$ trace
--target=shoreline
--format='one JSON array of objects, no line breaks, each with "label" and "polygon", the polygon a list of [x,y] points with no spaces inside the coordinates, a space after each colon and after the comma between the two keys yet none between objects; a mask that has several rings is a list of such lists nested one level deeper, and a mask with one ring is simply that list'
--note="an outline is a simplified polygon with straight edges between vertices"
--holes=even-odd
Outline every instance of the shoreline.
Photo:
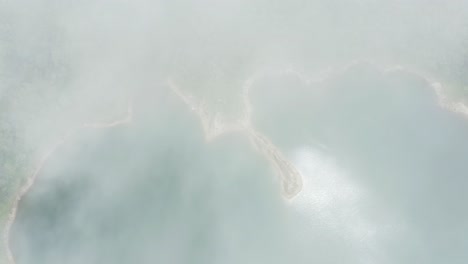
[{"label": "shoreline", "polygon": [[16,262],[10,247],[10,232],[16,218],[18,209],[22,198],[24,197],[33,186],[38,176],[47,162],[55,152],[81,130],[89,128],[89,129],[110,128],[131,123],[133,115],[132,107],[132,103],[128,102],[127,112],[124,117],[110,122],[85,123],[77,127],[70,129],[65,135],[55,142],[52,146],[39,160],[38,164],[31,175],[27,178],[25,183],[20,188],[14,198],[11,209],[7,217],[7,220],[4,227],[3,240],[7,260],[9,264],[15,264]]},{"label": "shoreline", "polygon": [[[245,80],[241,90],[242,94],[243,116],[234,122],[225,122],[218,113],[212,114],[206,109],[206,105],[202,102],[197,103],[192,97],[186,94],[169,78],[167,82],[170,88],[189,109],[195,112],[200,120],[207,143],[226,133],[235,132],[245,133],[252,145],[269,163],[276,173],[281,183],[282,195],[286,200],[290,200],[297,196],[302,190],[302,175],[298,170],[272,142],[269,138],[256,130],[251,123],[251,118],[253,110],[249,96],[250,90],[256,81],[265,77],[265,73],[271,73],[271,71],[262,71],[253,74]],[[352,61],[339,67],[328,67],[314,75],[309,76],[290,67],[273,72],[277,74],[286,74],[295,76],[308,86],[314,84],[324,83],[335,78],[339,78],[342,74],[359,65],[370,65],[385,75],[397,72],[409,74],[423,80],[436,96],[438,106],[448,111],[458,113],[468,118],[468,108],[462,101],[454,101],[446,95],[448,88],[424,72],[417,69],[396,64],[383,65],[370,60],[361,59]],[[10,248],[10,234],[11,228],[16,218],[17,211],[21,200],[33,186],[37,177],[47,162],[56,151],[72,137],[83,129],[100,129],[111,128],[131,123],[133,118],[132,103],[129,101],[125,116],[114,121],[106,122],[85,123],[73,128],[55,143],[39,160],[38,164],[31,175],[27,177],[25,182],[19,189],[14,198],[4,226],[3,241],[8,263],[15,264],[15,259]]]},{"label": "shoreline", "polygon": [[269,138],[258,131],[252,126],[251,119],[253,109],[250,99],[250,90],[255,83],[260,79],[265,78],[267,74],[273,74],[292,75],[296,77],[307,86],[324,83],[339,77],[355,67],[363,65],[368,65],[374,68],[385,76],[394,73],[404,73],[420,79],[431,89],[437,99],[437,105],[447,111],[461,114],[465,117],[468,117],[468,108],[462,101],[453,101],[446,95],[448,88],[425,72],[411,67],[398,64],[382,64],[369,59],[356,59],[338,66],[333,66],[325,67],[314,74],[309,75],[295,69],[290,65],[286,68],[271,70],[262,70],[254,73],[245,80],[241,89],[243,110],[242,117],[233,122],[224,122],[220,118],[219,113],[210,114],[203,101],[195,102],[194,97],[184,93],[169,77],[167,82],[172,91],[185,103],[190,110],[195,112],[201,122],[205,136],[205,140],[208,142],[223,134],[233,132],[238,132],[245,133],[254,148],[258,152],[268,161],[280,180],[283,198],[290,200],[297,196],[301,192],[303,185],[303,177],[299,171],[285,156],[278,147],[274,145]]},{"label": "shoreline", "polygon": [[[243,118],[231,123],[223,123],[219,118],[218,112],[211,118],[203,102],[198,104],[194,101],[192,96],[186,95],[169,77],[168,84],[172,91],[193,111],[198,115],[205,135],[205,140],[209,142],[226,133],[235,132],[245,133],[254,149],[258,152],[270,163],[277,175],[281,183],[282,195],[285,199],[289,200],[293,198],[299,193],[302,188],[302,177],[299,172],[286,158],[282,153],[266,136],[255,130],[250,121],[251,111],[252,107],[248,98],[248,90],[244,89],[243,94],[243,99],[244,111]],[[251,78],[247,83],[251,84]]]}]

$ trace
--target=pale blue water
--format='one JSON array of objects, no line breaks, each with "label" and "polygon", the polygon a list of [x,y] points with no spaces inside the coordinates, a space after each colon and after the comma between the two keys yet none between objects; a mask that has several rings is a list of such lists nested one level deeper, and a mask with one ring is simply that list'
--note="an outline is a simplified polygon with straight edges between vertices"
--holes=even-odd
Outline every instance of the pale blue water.
[{"label": "pale blue water", "polygon": [[19,263],[383,263],[443,263],[447,256],[452,256],[449,263],[465,263],[467,246],[468,214],[463,202],[467,199],[468,145],[468,122],[460,115],[443,110],[437,105],[435,96],[423,81],[406,73],[385,75],[369,66],[360,66],[329,82],[308,86],[291,76],[272,76],[255,84],[252,93],[255,126],[277,144],[304,175],[305,184],[303,192],[290,203],[282,200],[267,162],[252,149],[246,138],[239,134],[226,135],[210,143],[205,143],[198,120],[173,96],[163,93],[154,98],[137,98],[136,118],[130,126],[82,134],[59,151],[44,170],[37,184],[21,204],[13,235],[13,249]]},{"label": "pale blue water", "polygon": [[149,98],[146,102],[138,101],[135,111],[136,118],[131,125],[100,132],[92,131],[76,138],[57,153],[46,167],[36,185],[21,204],[13,235],[13,249],[19,263],[229,263],[256,261],[272,263],[286,256],[269,254],[287,250],[286,209],[272,181],[271,171],[265,160],[254,152],[246,139],[238,135],[227,135],[211,143],[206,143],[197,119],[175,97],[160,95],[160,98]]},{"label": "pale blue water", "polygon": [[[467,256],[468,239],[465,235],[468,229],[468,211],[464,203],[468,197],[468,120],[465,116],[447,111],[438,106],[435,94],[425,82],[416,76],[402,72],[385,74],[369,65],[361,65],[350,70],[339,77],[318,85],[306,86],[293,76],[285,76],[260,82],[254,95],[257,115],[256,124],[288,153],[296,153],[303,169],[310,172],[311,192],[321,193],[329,199],[324,209],[319,206],[324,198],[310,194],[315,200],[303,202],[316,210],[328,211],[332,219],[343,224],[335,226],[345,233],[349,229],[358,229],[357,234],[349,240],[371,257],[371,263],[445,263],[448,256],[451,263],[465,263]],[[274,107],[285,102],[285,107]],[[312,150],[304,150],[304,146],[309,146]]]}]

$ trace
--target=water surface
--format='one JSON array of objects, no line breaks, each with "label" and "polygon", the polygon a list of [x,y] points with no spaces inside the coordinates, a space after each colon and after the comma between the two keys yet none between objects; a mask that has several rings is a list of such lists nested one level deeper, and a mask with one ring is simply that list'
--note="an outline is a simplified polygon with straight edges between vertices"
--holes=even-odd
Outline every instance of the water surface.
[{"label": "water surface", "polygon": [[293,200],[287,203],[280,198],[278,184],[267,161],[253,149],[245,136],[240,133],[228,134],[206,143],[199,121],[193,113],[168,91],[153,98],[141,98],[136,105],[135,120],[131,125],[104,131],[88,131],[73,139],[56,154],[42,172],[36,185],[21,203],[18,218],[13,228],[12,247],[19,263],[345,263],[443,263],[446,256],[455,256],[449,263],[463,263],[466,258],[468,213],[465,207],[468,165],[468,123],[463,116],[442,109],[438,104],[435,94],[424,80],[404,72],[385,74],[369,65],[359,65],[328,81],[307,85],[293,75],[268,75],[252,85],[253,126],[272,140],[304,175],[304,190]]}]

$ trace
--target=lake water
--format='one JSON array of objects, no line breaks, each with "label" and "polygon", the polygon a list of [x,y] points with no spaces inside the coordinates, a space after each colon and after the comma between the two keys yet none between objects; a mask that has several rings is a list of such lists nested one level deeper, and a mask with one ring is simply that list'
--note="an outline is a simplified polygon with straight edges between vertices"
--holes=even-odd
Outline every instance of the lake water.
[{"label": "lake water", "polygon": [[22,201],[12,232],[12,248],[18,263],[262,263],[445,263],[448,255],[451,263],[466,263],[468,240],[468,211],[464,204],[468,196],[468,122],[460,115],[446,111],[439,107],[434,93],[422,79],[403,73],[384,74],[371,66],[364,65],[353,68],[328,82],[308,85],[292,75],[270,75],[256,82],[251,91],[254,127],[270,138],[296,166],[304,176],[304,190],[290,202],[281,198],[274,174],[267,161],[257,153],[242,134],[231,133],[205,143],[199,119],[169,92],[136,98],[134,122],[130,125],[104,130],[90,130],[79,134],[62,147],[46,165],[33,189]]}]

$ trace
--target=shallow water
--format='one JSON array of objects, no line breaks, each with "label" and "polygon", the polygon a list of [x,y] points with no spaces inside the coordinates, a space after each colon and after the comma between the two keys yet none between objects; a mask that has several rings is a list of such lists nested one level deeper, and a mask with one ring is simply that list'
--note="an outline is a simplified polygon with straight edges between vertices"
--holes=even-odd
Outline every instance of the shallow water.
[{"label": "shallow water", "polygon": [[443,263],[446,256],[456,256],[449,263],[461,263],[468,258],[465,248],[468,244],[466,236],[468,213],[465,207],[468,165],[468,122],[461,116],[438,107],[435,95],[423,80],[406,73],[385,74],[368,65],[360,65],[322,84],[307,85],[293,75],[270,75],[256,82],[251,89],[254,126],[278,145],[304,175],[304,190],[293,200],[287,203],[281,199],[274,175],[266,160],[256,153],[242,134],[233,133],[205,143],[199,120],[176,98],[169,94],[159,95],[158,99],[140,98],[135,111],[135,120],[130,126],[82,133],[60,149],[43,170],[36,185],[20,204],[19,213],[12,232],[12,247],[18,263],[314,263]]},{"label": "shallow water", "polygon": [[21,203],[18,218],[13,228],[12,244],[18,263],[210,263],[239,263],[254,258],[262,262],[272,262],[277,258],[266,253],[277,252],[284,245],[282,237],[286,237],[283,222],[285,208],[271,179],[271,171],[265,160],[254,152],[247,139],[239,135],[227,135],[213,142],[206,143],[198,120],[172,95],[155,102],[139,103],[136,109],[136,121],[128,126],[106,130],[83,133],[75,138],[56,153],[39,177],[37,184]]},{"label": "shallow water", "polygon": [[[465,116],[444,110],[438,105],[436,95],[425,81],[418,77],[404,72],[386,74],[369,65],[359,65],[335,78],[319,84],[307,86],[294,76],[280,76],[259,82],[252,92],[256,113],[257,127],[265,133],[285,151],[296,157],[296,163],[306,176],[306,187],[296,202],[304,211],[310,211],[311,218],[321,218],[336,229],[338,234],[353,243],[371,263],[377,260],[381,263],[443,263],[446,256],[456,256],[449,263],[462,263],[468,256],[465,249],[468,244],[466,236],[468,212],[464,204],[467,198],[468,170],[468,123]],[[272,102],[265,101],[265,93],[269,93]],[[272,107],[286,102],[287,107]]]}]

